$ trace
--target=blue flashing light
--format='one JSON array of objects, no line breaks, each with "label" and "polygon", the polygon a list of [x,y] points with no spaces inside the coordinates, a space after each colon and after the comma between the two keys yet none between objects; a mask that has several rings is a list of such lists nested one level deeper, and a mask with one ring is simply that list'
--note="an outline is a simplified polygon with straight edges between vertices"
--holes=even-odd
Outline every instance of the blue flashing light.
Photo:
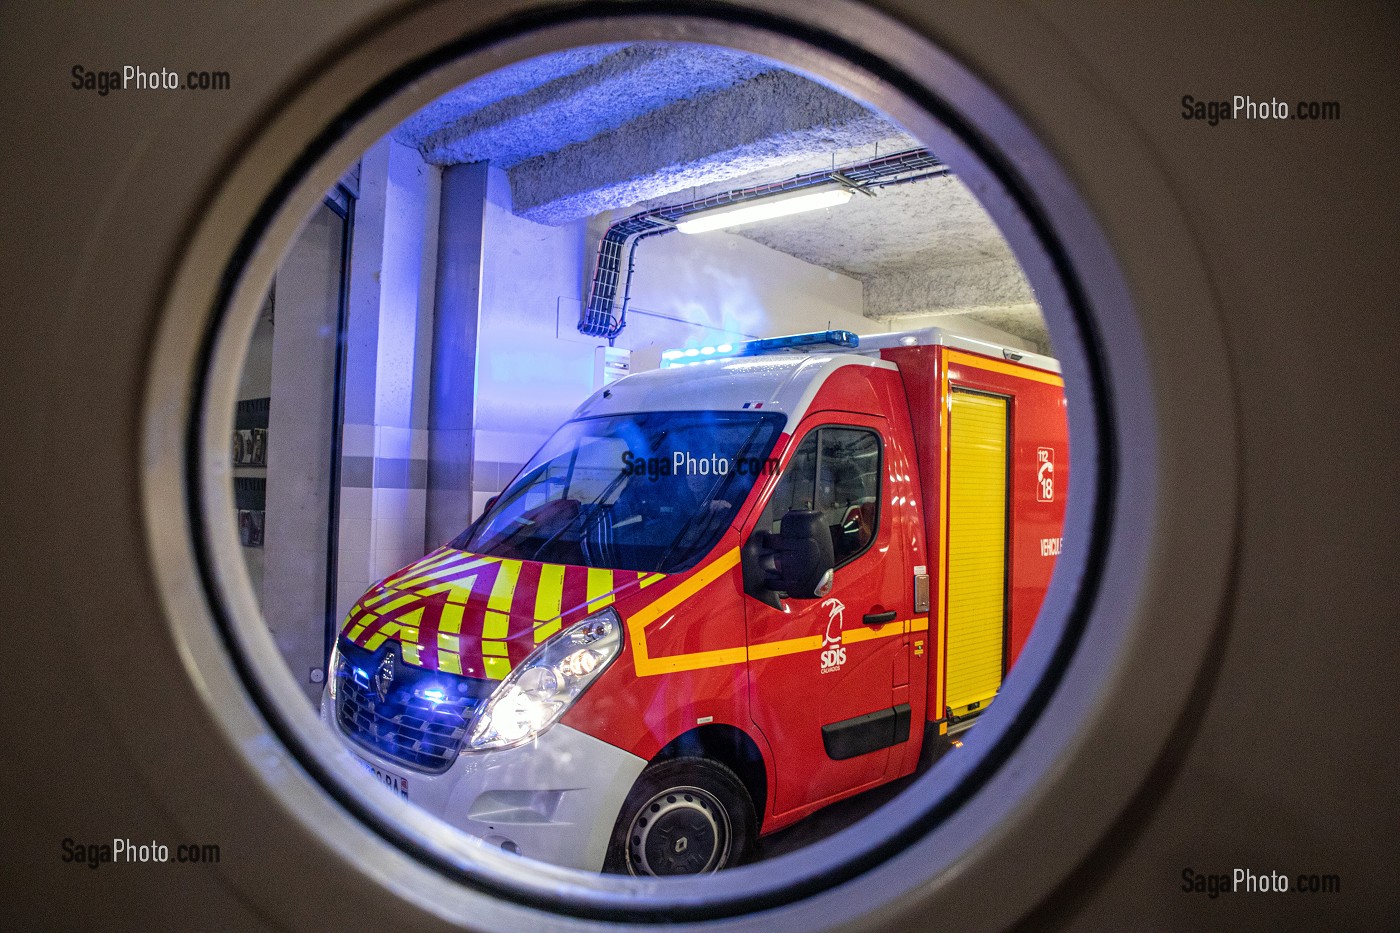
[{"label": "blue flashing light", "polygon": [[[726,343],[715,346],[667,350],[662,353],[662,368],[692,365],[727,356],[746,356],[777,352],[799,350],[815,350],[820,348],[855,349],[859,347],[859,336],[845,329],[824,331],[755,340],[737,345]],[[704,357],[707,359],[692,359],[696,357]]]},{"label": "blue flashing light", "polygon": [[859,338],[855,333],[844,330],[830,330],[822,332],[817,332],[756,340],[741,345],[740,350],[741,355],[749,355],[775,351],[790,350],[824,346],[845,349],[856,349],[859,345]]},{"label": "blue flashing light", "polygon": [[421,692],[422,697],[435,704],[444,702],[447,698],[445,691],[435,687],[426,689]]}]

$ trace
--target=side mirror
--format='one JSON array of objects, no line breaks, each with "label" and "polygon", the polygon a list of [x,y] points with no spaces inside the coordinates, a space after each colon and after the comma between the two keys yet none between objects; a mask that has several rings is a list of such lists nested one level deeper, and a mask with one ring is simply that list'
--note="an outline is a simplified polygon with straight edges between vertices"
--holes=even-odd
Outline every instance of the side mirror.
[{"label": "side mirror", "polygon": [[793,510],[783,515],[780,534],[765,536],[768,552],[760,562],[765,575],[765,583],[770,589],[781,592],[794,599],[813,599],[825,597],[833,586],[835,558],[831,533],[819,511]]}]

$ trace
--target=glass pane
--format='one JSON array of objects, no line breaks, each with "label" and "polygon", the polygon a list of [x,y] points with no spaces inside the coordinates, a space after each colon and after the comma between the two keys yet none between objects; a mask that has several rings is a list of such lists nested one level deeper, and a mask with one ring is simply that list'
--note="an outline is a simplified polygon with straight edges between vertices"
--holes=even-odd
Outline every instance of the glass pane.
[{"label": "glass pane", "polygon": [[340,421],[337,374],[346,219],[323,202],[312,214],[280,266],[267,295],[249,347],[241,382],[232,443],[233,475],[240,541],[252,584],[280,650],[313,701],[320,699],[332,605],[327,595],[333,591],[333,522],[339,491],[335,478]]},{"label": "glass pane", "polygon": [[708,552],[752,487],[756,473],[732,468],[731,464],[766,458],[781,427],[781,415],[652,412],[618,417],[583,419],[566,423],[531,460],[518,478],[502,493],[490,511],[450,545],[473,554],[611,569],[671,573],[685,569]]},{"label": "glass pane", "polygon": [[[1001,620],[1008,668],[1028,635],[1058,551],[1068,453],[1054,361],[1023,356],[1046,350],[1034,302],[1004,241],[951,170],[894,123],[769,61],[705,46],[637,44],[579,50],[496,72],[466,94],[453,92],[373,144],[340,184],[364,196],[318,207],[286,252],[247,351],[231,450],[244,563],[281,654],[334,737],[393,792],[490,846],[570,868],[648,875],[705,872],[789,852],[852,823],[952,746],[944,733],[969,726],[988,704],[987,690],[949,711],[944,606],[959,596],[938,529],[963,527],[946,507],[943,445],[949,381],[1016,398],[1006,466],[997,467],[1011,517],[1001,564],[1016,582]],[[666,139],[626,129],[673,104],[651,93],[656,79],[701,109],[793,111],[857,121],[833,139],[823,129],[788,147],[783,134],[746,156],[723,119],[708,124],[701,148],[677,167]],[[758,531],[778,535],[790,511],[817,512],[839,569],[820,599],[773,587],[780,548],[745,529],[761,506]],[[816,209],[691,235],[678,222],[780,196],[797,181],[820,195],[837,165],[865,194]],[[946,285],[964,262],[997,287],[950,314]],[[571,97],[590,77],[633,93],[607,95],[609,120],[568,129],[557,115],[597,113],[595,96]],[[860,346],[785,342],[766,339],[836,329],[859,335]],[[798,424],[827,417],[881,428],[832,423],[800,434]],[[934,599],[922,608],[910,581],[923,576]],[[879,366],[803,362],[843,354]],[[479,121],[510,110],[508,134]],[[605,178],[644,155],[662,162]],[[788,460],[765,503],[775,457]],[[827,391],[847,416],[811,402]]]},{"label": "glass pane", "polygon": [[880,479],[880,445],[877,435],[870,431],[844,428],[823,428],[820,433],[820,454],[818,472],[817,507],[832,532],[837,566],[864,549],[873,538],[878,510]]},{"label": "glass pane", "polygon": [[780,533],[782,518],[787,512],[795,510],[810,510],[814,508],[814,492],[817,458],[817,431],[807,436],[795,452],[772,495],[756,528],[775,534]]}]

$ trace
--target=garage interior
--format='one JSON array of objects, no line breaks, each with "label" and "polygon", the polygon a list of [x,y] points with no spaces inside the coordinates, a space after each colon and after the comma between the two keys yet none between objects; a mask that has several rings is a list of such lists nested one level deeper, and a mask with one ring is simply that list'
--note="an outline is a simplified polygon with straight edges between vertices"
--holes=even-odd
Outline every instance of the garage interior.
[{"label": "garage interior", "polygon": [[[369,585],[461,532],[576,406],[614,373],[603,370],[600,338],[579,332],[602,236],[612,223],[646,211],[919,149],[919,144],[890,120],[825,85],[759,57],[709,46],[636,43],[581,48],[529,60],[481,77],[421,110],[366,152],[315,213],[282,263],[248,351],[240,397],[232,474],[247,567],[281,652],[312,702],[319,702],[325,661],[337,623]],[[833,328],[869,334],[931,326],[1022,350],[1053,355],[1036,298],[1007,244],[970,191],[951,173],[931,172],[858,193],[845,204],[694,236],[656,236],[638,244],[623,328],[613,340],[632,372],[658,367],[664,351]]]}]

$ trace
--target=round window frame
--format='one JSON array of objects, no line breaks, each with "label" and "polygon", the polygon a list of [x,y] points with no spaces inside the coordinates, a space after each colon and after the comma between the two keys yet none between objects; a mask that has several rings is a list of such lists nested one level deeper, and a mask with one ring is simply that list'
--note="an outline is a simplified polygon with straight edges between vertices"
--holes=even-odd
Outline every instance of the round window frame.
[{"label": "round window frame", "polygon": [[[148,384],[144,430],[149,450],[173,435],[183,439],[179,455],[154,457],[142,477],[149,545],[177,643],[229,739],[256,738],[298,778],[267,782],[261,789],[313,827],[361,877],[440,917],[450,906],[475,906],[473,917],[500,928],[521,922],[517,911],[550,910],[556,923],[566,918],[652,920],[737,918],[754,909],[796,911],[816,926],[891,914],[898,896],[934,897],[975,927],[1023,913],[1082,860],[1164,757],[1190,697],[1207,688],[1232,535],[1216,536],[1205,562],[1219,575],[1192,600],[1192,621],[1168,668],[1179,677],[1173,690],[1155,680],[1153,728],[1130,776],[1039,874],[1030,899],[999,894],[1001,905],[987,910],[984,867],[1026,824],[1012,812],[1037,797],[1035,777],[1063,771],[1107,697],[1124,691],[1122,650],[1134,625],[1104,608],[1106,596],[1132,607],[1161,541],[1123,534],[1124,520],[1160,518],[1155,422],[1128,432],[1123,413],[1159,411],[1159,361],[1136,326],[1143,308],[1079,190],[1026,121],[978,76],[922,36],[866,6],[838,0],[807,4],[744,2],[718,6],[677,3],[588,4],[562,9],[523,0],[497,20],[455,4],[437,4],[380,21],[313,69],[302,92],[270,105],[266,124],[230,171],[172,281]],[[467,58],[479,74],[499,67],[505,47],[514,61],[547,51],[607,41],[624,20],[633,31],[627,38],[710,42],[761,54],[840,82],[841,90],[885,110],[925,140],[939,135],[919,122],[933,112],[961,133],[989,177],[965,172],[1038,286],[1066,372],[1075,460],[1069,497],[1076,504],[1067,520],[1064,551],[1041,621],[999,703],[989,709],[958,762],[940,775],[958,784],[913,824],[893,816],[888,805],[866,820],[883,841],[862,860],[835,858],[825,869],[775,883],[743,868],[725,874],[724,890],[706,880],[651,882],[607,878],[597,887],[579,874],[471,849],[457,851],[500,867],[500,878],[480,878],[450,856],[424,874],[421,843],[448,844],[411,806],[361,793],[348,755],[333,761],[304,722],[286,721],[277,696],[300,694],[288,671],[262,665],[239,627],[260,616],[248,587],[229,580],[219,565],[235,556],[233,530],[205,526],[232,497],[206,466],[226,454],[224,422],[231,419],[231,385],[202,384],[208,362],[240,357],[248,335],[228,326],[234,308],[251,309],[303,216],[335,181],[341,154],[360,151],[405,115],[385,103],[412,83],[414,108],[462,81]],[[1174,201],[1160,183],[1151,193],[1177,268],[1207,327],[1201,382],[1231,397],[1209,289]],[[1215,470],[1227,482],[1211,484],[1208,507],[1233,506],[1233,433],[1189,475]],[[857,906],[830,893],[859,875],[867,884],[883,878],[877,903]],[[411,854],[387,871],[365,860],[381,852],[374,840]],[[1017,225],[987,204],[1000,196],[1024,212]],[[446,23],[462,38],[445,45],[424,39]],[[829,840],[803,850],[802,858],[831,858]],[[1128,141],[1140,177],[1158,177]],[[829,26],[817,30],[795,18],[799,11]],[[1103,106],[1087,88],[1077,88],[1091,108]],[[1124,479],[1149,492],[1125,497]],[[1009,779],[1000,807],[986,804]],[[1067,741],[1044,742],[1056,724]],[[1074,665],[1094,676],[1067,680]],[[1086,653],[1085,634],[1104,636]],[[1111,347],[1114,370],[1102,366]]]}]

